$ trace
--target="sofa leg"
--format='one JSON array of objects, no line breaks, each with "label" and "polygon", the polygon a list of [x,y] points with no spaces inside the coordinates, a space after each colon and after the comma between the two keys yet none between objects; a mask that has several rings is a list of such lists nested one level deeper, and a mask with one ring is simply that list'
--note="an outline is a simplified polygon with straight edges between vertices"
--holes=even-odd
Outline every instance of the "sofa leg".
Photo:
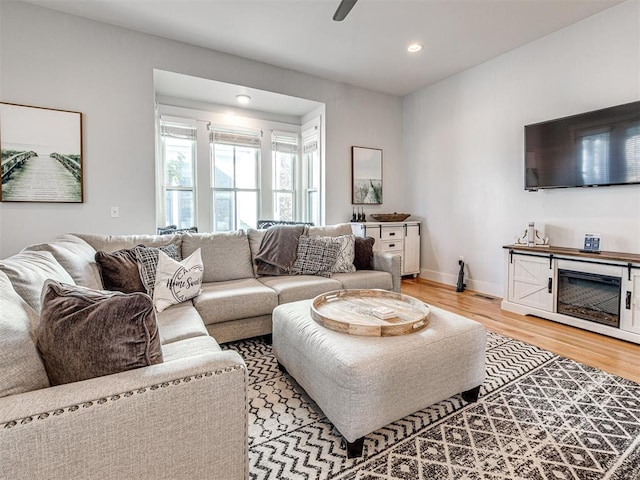
[{"label": "sofa leg", "polygon": [[474,403],[477,402],[479,395],[480,390],[480,386],[475,387],[475,388],[465,391],[461,393],[463,400],[470,403]]},{"label": "sofa leg", "polygon": [[279,370],[283,373],[288,374],[286,367],[283,365],[278,361],[277,364]]},{"label": "sofa leg", "polygon": [[362,457],[363,451],[364,440],[364,436],[358,438],[353,442],[349,442],[344,439],[344,441],[346,444],[347,458],[357,458]]},{"label": "sofa leg", "polygon": [[264,341],[267,345],[272,345],[273,341],[273,337],[272,334],[266,334],[262,336],[262,337]]}]

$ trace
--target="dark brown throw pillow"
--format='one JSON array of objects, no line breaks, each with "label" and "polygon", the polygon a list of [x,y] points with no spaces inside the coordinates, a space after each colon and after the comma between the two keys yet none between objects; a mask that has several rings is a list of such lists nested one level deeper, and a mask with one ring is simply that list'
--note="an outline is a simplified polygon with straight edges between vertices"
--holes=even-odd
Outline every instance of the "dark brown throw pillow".
[{"label": "dark brown throw pillow", "polygon": [[77,286],[72,286],[49,280],[43,288],[41,317],[37,332],[37,346],[43,360],[51,385],[65,384],[160,363],[163,359],[155,312],[151,298],[143,293],[128,293],[99,291]]},{"label": "dark brown throw pillow", "polygon": [[376,240],[372,237],[355,237],[355,249],[354,264],[357,270],[372,270],[373,252],[373,247]]},{"label": "dark brown throw pillow", "polygon": [[123,249],[110,253],[99,251],[95,254],[95,260],[99,267],[104,289],[112,291],[119,291],[125,293],[146,292],[140,276],[137,259],[132,249]]}]

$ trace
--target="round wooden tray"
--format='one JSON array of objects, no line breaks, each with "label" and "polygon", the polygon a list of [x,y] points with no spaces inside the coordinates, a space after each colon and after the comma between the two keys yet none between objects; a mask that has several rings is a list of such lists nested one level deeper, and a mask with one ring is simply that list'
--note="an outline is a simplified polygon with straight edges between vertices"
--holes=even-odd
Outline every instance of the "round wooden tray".
[{"label": "round wooden tray", "polygon": [[[348,334],[366,336],[396,336],[412,333],[420,330],[427,326],[430,310],[424,303],[412,297],[398,293],[382,290],[360,289],[335,290],[318,296],[311,303],[311,316],[319,324],[329,329]],[[382,319],[375,316],[372,312],[377,307],[384,307],[392,310],[397,314],[394,318]]]}]

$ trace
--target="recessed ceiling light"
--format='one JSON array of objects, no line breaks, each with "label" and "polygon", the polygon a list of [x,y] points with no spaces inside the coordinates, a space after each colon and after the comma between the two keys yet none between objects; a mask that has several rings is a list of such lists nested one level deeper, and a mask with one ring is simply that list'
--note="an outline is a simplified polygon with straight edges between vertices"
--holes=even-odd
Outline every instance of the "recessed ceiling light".
[{"label": "recessed ceiling light", "polygon": [[239,103],[244,105],[250,103],[251,99],[250,95],[240,94],[235,96],[238,102]]},{"label": "recessed ceiling light", "polygon": [[412,43],[407,47],[407,51],[411,53],[416,53],[420,51],[424,48],[422,44],[418,43]]}]

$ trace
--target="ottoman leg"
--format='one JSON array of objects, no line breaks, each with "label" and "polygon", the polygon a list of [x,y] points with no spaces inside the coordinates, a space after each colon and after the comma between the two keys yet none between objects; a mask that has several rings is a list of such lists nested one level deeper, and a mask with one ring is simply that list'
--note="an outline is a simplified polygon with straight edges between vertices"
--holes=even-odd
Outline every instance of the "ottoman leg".
[{"label": "ottoman leg", "polygon": [[282,372],[286,374],[288,373],[285,366],[283,365],[279,362],[277,362],[278,369]]},{"label": "ottoman leg", "polygon": [[480,388],[480,386],[475,387],[475,388],[465,391],[461,393],[463,400],[470,403],[474,403],[478,400]]},{"label": "ottoman leg", "polygon": [[344,439],[344,441],[346,444],[347,458],[351,458],[362,457],[363,452],[364,436],[358,438],[353,442],[349,442]]}]

